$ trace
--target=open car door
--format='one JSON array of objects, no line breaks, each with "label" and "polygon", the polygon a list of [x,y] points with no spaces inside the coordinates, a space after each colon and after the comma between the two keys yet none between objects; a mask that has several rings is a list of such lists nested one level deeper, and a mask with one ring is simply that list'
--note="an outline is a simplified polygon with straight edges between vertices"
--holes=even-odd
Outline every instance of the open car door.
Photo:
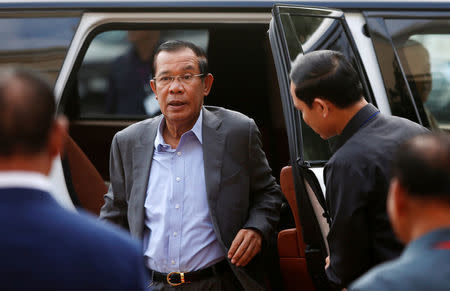
[{"label": "open car door", "polygon": [[[359,74],[368,100],[372,101],[372,95],[367,85],[367,79],[361,65],[361,61],[357,53],[342,11],[329,9],[289,6],[280,4],[274,6],[269,31],[269,36],[278,77],[289,144],[289,150],[291,167],[285,167],[281,174],[282,189],[291,207],[296,224],[296,238],[289,238],[289,235],[295,235],[290,229],[280,232],[278,243],[280,258],[280,265],[285,287],[289,290],[302,286],[301,276],[295,275],[305,271],[301,264],[301,259],[306,260],[307,269],[315,290],[329,290],[328,280],[324,271],[325,259],[329,253],[326,237],[329,230],[329,217],[327,213],[324,193],[325,189],[322,176],[323,172],[323,167],[331,155],[331,141],[324,141],[316,134],[302,121],[300,111],[296,110],[290,95],[289,86],[289,74],[291,67],[291,63],[297,55],[316,50],[328,49],[342,52],[351,62]],[[292,242],[297,244],[298,252],[286,251],[292,249]]]}]

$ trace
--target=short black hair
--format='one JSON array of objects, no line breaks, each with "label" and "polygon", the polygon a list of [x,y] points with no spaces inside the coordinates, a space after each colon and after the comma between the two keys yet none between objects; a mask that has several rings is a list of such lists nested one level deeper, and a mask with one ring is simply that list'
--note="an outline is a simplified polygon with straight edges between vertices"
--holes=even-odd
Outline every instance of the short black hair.
[{"label": "short black hair", "polygon": [[178,40],[169,40],[162,43],[156,50],[153,59],[153,74],[157,73],[156,72],[156,60],[159,53],[163,51],[174,52],[187,48],[192,50],[197,57],[198,57],[200,73],[205,77],[208,73],[208,63],[207,56],[204,50],[200,47],[191,42]]},{"label": "short black hair", "polygon": [[400,183],[408,192],[411,196],[441,198],[450,203],[450,135],[442,133],[430,133],[417,136],[407,141],[400,146],[394,159],[392,169],[393,177],[397,177]]},{"label": "short black hair", "polygon": [[0,71],[0,156],[8,156],[17,152],[29,154],[34,154],[42,151],[47,144],[49,133],[54,120],[55,106],[55,101],[52,89],[48,82],[41,76],[31,71],[20,68],[7,68]]},{"label": "short black hair", "polygon": [[290,78],[295,86],[295,93],[297,97],[311,107],[314,99],[320,97],[328,100],[340,108],[345,108],[355,103],[361,99],[363,95],[362,85],[357,73],[350,63],[348,62],[343,54],[337,51],[325,50],[320,50],[304,54],[299,54],[293,62],[290,74]]}]

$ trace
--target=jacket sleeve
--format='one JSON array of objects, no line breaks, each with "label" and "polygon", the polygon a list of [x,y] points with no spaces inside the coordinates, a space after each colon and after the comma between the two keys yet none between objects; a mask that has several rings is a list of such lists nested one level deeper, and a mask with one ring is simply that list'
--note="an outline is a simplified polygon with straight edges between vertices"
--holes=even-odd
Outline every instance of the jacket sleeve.
[{"label": "jacket sleeve", "polygon": [[261,232],[265,241],[269,241],[271,236],[274,232],[280,218],[281,198],[281,190],[275,179],[272,175],[272,171],[269,165],[265,154],[262,148],[261,135],[255,123],[252,119],[250,122],[249,147],[249,162],[250,184],[250,203],[248,219],[243,228],[254,228]]},{"label": "jacket sleeve", "polygon": [[369,248],[370,248],[368,213],[368,207],[367,202],[370,183],[362,169],[353,167],[349,164],[343,165],[334,165],[327,165],[324,173],[326,182],[327,192],[326,196],[331,218],[330,231],[327,237],[330,251],[330,265],[326,270],[327,276],[336,289],[340,290],[362,274],[369,268],[371,261]]},{"label": "jacket sleeve", "polygon": [[105,203],[101,209],[99,219],[109,221],[121,226],[128,230],[129,229],[127,217],[127,204],[125,188],[125,178],[123,164],[118,141],[118,135],[116,134],[113,139],[111,146],[110,157],[110,183],[108,191],[104,197]]}]

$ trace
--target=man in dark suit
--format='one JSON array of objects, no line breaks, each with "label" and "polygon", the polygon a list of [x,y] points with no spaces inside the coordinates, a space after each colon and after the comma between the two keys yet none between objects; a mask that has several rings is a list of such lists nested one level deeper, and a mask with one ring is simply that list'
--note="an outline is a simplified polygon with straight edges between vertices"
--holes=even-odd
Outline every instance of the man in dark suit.
[{"label": "man in dark suit", "polygon": [[388,200],[388,211],[391,222],[397,235],[404,243],[408,244],[400,257],[396,260],[380,265],[370,271],[350,286],[349,290],[449,290],[450,286],[450,136],[442,134],[416,136],[402,145],[398,150],[393,166],[393,177],[391,182]]},{"label": "man in dark suit", "polygon": [[384,115],[374,106],[365,100],[361,83],[356,71],[339,51],[322,50],[299,55],[293,63],[290,75],[291,81],[291,93],[295,107],[301,111],[303,120],[324,139],[335,137],[333,155],[324,167],[324,177],[326,188],[326,200],[331,220],[329,232],[327,238],[330,253],[329,262],[326,266],[326,273],[333,287],[339,290],[361,275],[370,268],[379,263],[396,257],[401,253],[402,245],[396,239],[388,220],[385,206],[390,176],[390,164],[395,150],[401,142],[420,133],[427,132],[425,128],[411,121],[397,117]]},{"label": "man in dark suit", "polygon": [[259,252],[269,241],[279,217],[281,194],[261,147],[260,134],[253,120],[240,113],[216,107],[203,106],[204,97],[208,95],[214,78],[207,71],[207,58],[202,49],[189,42],[169,41],[162,44],[155,53],[154,66],[155,77],[151,83],[163,115],[140,122],[116,134],[112,142],[110,166],[111,184],[100,214],[101,218],[112,221],[130,230],[132,235],[144,241],[144,256],[153,278],[153,287],[157,290],[170,290],[171,285],[179,284],[185,290],[264,290],[263,267]]},{"label": "man in dark suit", "polygon": [[50,195],[51,186],[47,178],[54,158],[58,155],[63,145],[66,125],[62,118],[54,119],[55,103],[53,94],[49,85],[38,76],[26,71],[15,69],[0,71],[0,270],[0,287],[11,290],[145,290],[148,279],[138,245],[119,230],[104,225],[93,218],[63,209]]}]

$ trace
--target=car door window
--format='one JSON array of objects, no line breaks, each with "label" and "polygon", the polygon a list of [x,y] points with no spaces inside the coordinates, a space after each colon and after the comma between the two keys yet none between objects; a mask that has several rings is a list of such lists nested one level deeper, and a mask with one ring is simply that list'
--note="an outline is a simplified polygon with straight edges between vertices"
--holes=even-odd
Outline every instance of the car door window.
[{"label": "car door window", "polygon": [[[289,56],[289,62],[292,62],[299,53],[306,53],[311,51],[327,49],[341,51],[354,66],[356,70],[361,72],[350,41],[347,35],[344,24],[341,18],[336,16],[326,10],[305,10],[303,13],[296,8],[280,7],[280,14],[281,24],[286,42],[287,52]],[[305,123],[299,118],[301,125],[301,137],[302,143],[301,157],[304,161],[308,161],[323,164],[331,155],[330,144],[334,140],[324,141]],[[370,98],[368,90],[365,97]],[[299,110],[296,114],[301,114]],[[307,11],[309,15],[305,15]]]},{"label": "car door window", "polygon": [[80,17],[72,14],[66,16],[62,15],[55,15],[51,16],[47,15],[29,17],[21,15],[16,17],[10,14],[8,18],[0,18],[0,37],[3,41],[0,42],[0,67],[7,66],[20,66],[30,68],[45,74],[49,77],[52,84],[54,84],[59,72],[66,53],[76,30],[79,22]]},{"label": "car door window", "polygon": [[422,117],[432,130],[450,130],[450,54],[449,50],[444,48],[450,48],[450,20],[410,19],[386,19],[386,25],[387,29],[390,34],[411,93],[413,98],[418,108],[423,108]]}]

